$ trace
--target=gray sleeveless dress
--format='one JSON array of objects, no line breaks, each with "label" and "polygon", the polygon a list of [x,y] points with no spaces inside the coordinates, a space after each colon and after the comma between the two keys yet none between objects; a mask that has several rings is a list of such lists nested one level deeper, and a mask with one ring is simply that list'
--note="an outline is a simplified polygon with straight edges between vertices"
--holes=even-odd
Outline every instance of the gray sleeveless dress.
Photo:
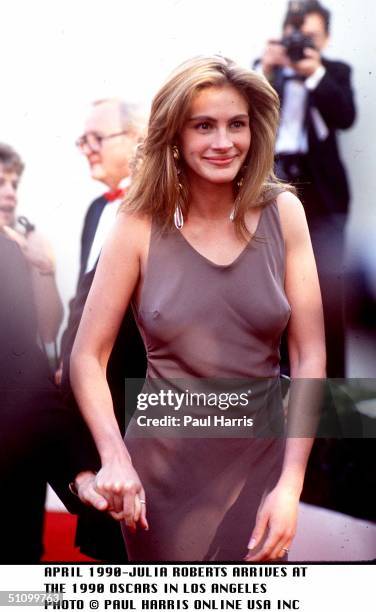
[{"label": "gray sleeveless dress", "polygon": [[[206,418],[211,410],[211,419],[221,413],[227,417],[253,415],[257,428],[245,428],[250,434],[236,433],[237,429],[212,428],[156,427],[154,431],[137,424],[141,412],[137,410],[127,430],[125,442],[146,492],[147,512],[150,528],[148,532],[138,530],[135,535],[123,530],[130,561],[240,561],[245,555],[259,504],[266,492],[273,488],[280,474],[284,450],[282,405],[279,387],[279,348],[281,336],[290,316],[290,308],[284,290],[284,243],[276,203],[263,208],[256,234],[236,259],[229,265],[217,265],[198,253],[178,230],[162,231],[153,223],[147,267],[140,304],[136,317],[148,353],[148,371],[145,391],[155,390],[163,379],[164,388],[185,391],[198,381],[217,381],[221,388],[244,390],[253,389],[252,401],[246,409],[242,406],[220,411],[217,406],[203,409]],[[141,414],[150,417],[159,414],[158,407],[150,407]],[[168,414],[181,417],[183,413],[167,407]],[[196,418],[202,409],[198,406],[192,409]]]}]

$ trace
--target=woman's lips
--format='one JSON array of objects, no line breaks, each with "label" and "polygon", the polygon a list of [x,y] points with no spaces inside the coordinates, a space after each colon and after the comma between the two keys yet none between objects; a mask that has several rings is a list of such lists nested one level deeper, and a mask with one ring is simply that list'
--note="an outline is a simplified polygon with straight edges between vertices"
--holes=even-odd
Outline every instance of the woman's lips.
[{"label": "woman's lips", "polygon": [[220,158],[212,157],[205,157],[204,159],[210,163],[214,165],[220,166],[224,166],[229,164],[236,158],[233,156],[231,157],[224,157]]}]

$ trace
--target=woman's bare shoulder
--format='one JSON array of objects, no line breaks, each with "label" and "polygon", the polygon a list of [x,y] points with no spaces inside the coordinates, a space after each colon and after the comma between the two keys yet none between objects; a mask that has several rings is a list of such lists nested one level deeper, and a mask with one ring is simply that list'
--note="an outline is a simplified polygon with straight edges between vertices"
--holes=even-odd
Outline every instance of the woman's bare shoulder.
[{"label": "woman's bare shoulder", "polygon": [[150,232],[152,222],[150,216],[148,215],[132,212],[128,211],[125,207],[120,209],[117,218],[117,224],[121,226],[125,230],[129,232],[138,232],[136,233]]},{"label": "woman's bare shoulder", "polygon": [[288,191],[284,191],[277,196],[276,200],[281,223],[282,230],[286,244],[292,241],[296,241],[303,238],[306,238],[308,231],[307,221],[303,205],[297,196]]},{"label": "woman's bare shoulder", "polygon": [[116,219],[115,227],[113,231],[114,239],[123,242],[125,249],[139,245],[142,249],[142,245],[149,240],[151,229],[151,220],[149,216],[145,215],[141,215],[137,213],[129,212],[125,209],[120,209]]}]

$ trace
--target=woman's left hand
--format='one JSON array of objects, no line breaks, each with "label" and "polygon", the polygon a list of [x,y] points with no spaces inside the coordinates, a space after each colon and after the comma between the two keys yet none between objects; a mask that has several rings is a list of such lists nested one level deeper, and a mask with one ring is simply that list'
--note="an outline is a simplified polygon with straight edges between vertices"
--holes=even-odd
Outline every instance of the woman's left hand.
[{"label": "woman's left hand", "polygon": [[[246,561],[260,561],[275,560],[281,558],[288,552],[296,531],[297,517],[299,498],[299,494],[295,491],[281,484],[279,484],[269,493],[261,503],[257,513],[256,524],[251,536],[248,546],[249,551],[244,559]],[[260,550],[255,553],[253,552],[264,538],[267,530],[267,536]]]}]

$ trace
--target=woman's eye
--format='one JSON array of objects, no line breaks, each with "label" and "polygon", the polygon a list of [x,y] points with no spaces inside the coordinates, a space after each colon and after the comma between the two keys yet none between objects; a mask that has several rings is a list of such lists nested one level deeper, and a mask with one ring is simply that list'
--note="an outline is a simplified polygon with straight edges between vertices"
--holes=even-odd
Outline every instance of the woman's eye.
[{"label": "woman's eye", "polygon": [[241,128],[245,126],[245,122],[240,120],[234,120],[231,125],[235,128],[237,129]]},{"label": "woman's eye", "polygon": [[210,129],[210,124],[207,122],[200,122],[200,123],[196,125],[196,129],[203,131],[208,131],[206,130]]}]

